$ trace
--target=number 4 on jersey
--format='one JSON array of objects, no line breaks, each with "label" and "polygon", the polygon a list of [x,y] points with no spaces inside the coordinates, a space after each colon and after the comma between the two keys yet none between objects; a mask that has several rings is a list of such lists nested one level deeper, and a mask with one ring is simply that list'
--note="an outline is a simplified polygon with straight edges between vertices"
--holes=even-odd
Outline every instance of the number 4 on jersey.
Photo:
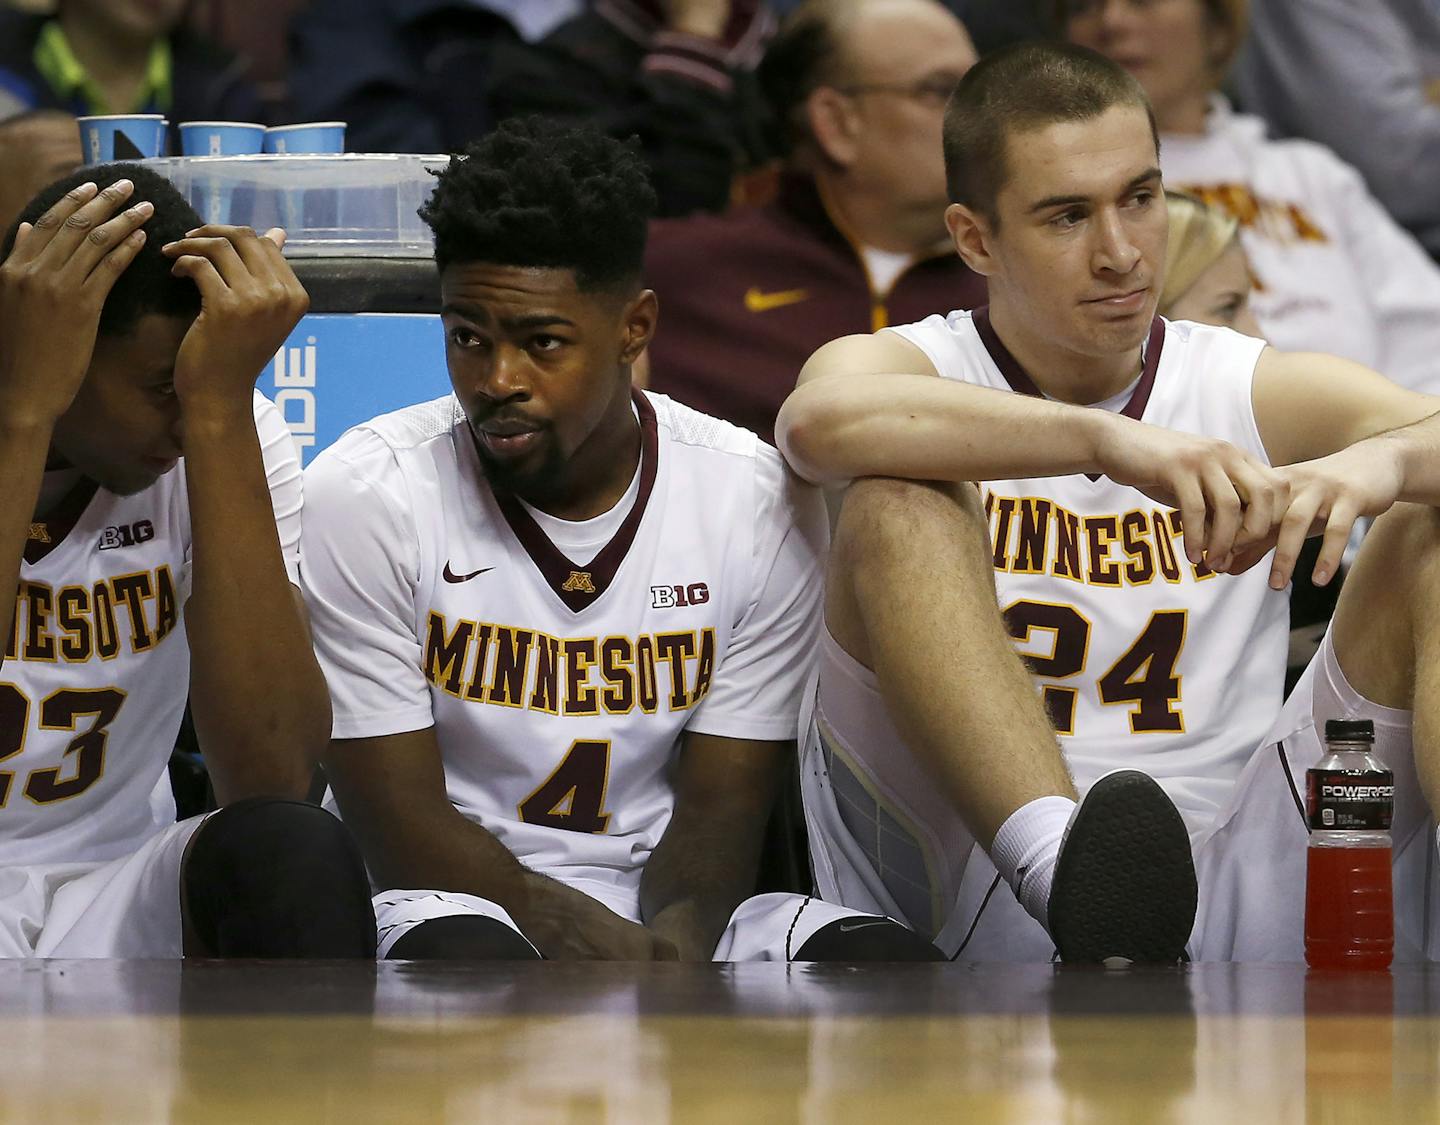
[{"label": "number 4 on jersey", "polygon": [[[1129,649],[1096,681],[1101,703],[1108,705],[1132,704],[1129,720],[1132,733],[1176,733],[1184,731],[1183,714],[1180,709],[1181,681],[1176,669],[1186,636],[1187,610],[1156,611]],[[1010,637],[1022,643],[1029,643],[1035,631],[1052,633],[1053,644],[1049,652],[1019,652],[1029,669],[1037,678],[1063,680],[1082,673],[1088,660],[1091,622],[1071,605],[1021,600],[1006,608],[1004,615]],[[1074,735],[1078,689],[1057,684],[1045,684],[1042,696],[1057,733]]]},{"label": "number 4 on jersey", "polygon": [[522,822],[579,832],[600,834],[607,831],[610,815],[604,808],[608,780],[610,741],[576,740],[551,774],[517,807]]}]

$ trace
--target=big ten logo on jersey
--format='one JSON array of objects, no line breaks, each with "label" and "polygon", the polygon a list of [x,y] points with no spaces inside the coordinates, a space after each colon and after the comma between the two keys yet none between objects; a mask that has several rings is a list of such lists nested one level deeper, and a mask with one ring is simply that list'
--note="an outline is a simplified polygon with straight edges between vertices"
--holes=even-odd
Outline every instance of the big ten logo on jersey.
[{"label": "big ten logo on jersey", "polygon": [[713,628],[628,636],[558,638],[531,629],[460,619],[452,623],[433,609],[428,616],[423,656],[425,677],[438,689],[464,701],[568,716],[625,715],[637,708],[650,715],[663,708],[673,712],[687,710],[704,698],[711,685],[717,653]]},{"label": "big ten logo on jersey", "polygon": [[1147,586],[1157,580],[1178,585],[1187,571],[1194,582],[1216,576],[1204,563],[1190,564],[1183,551],[1183,530],[1179,511],[1156,508],[1116,513],[1078,515],[1045,498],[998,496],[987,489],[983,504],[990,523],[994,570],[1019,575],[1048,575],[1095,587]]},{"label": "big ten logo on jersey", "polygon": [[6,659],[52,663],[81,663],[97,656],[110,661],[124,649],[140,654],[156,646],[174,630],[179,620],[177,591],[168,565],[152,570],[144,570],[100,580],[90,585],[66,585],[56,589],[45,583],[22,581],[17,589],[16,607],[5,653]]},{"label": "big ten logo on jersey", "polygon": [[302,450],[315,445],[317,428],[316,423],[317,349],[315,336],[309,336],[303,348],[282,345],[274,356],[273,371],[275,392],[273,401],[281,413],[297,444]]},{"label": "big ten logo on jersey", "polygon": [[710,593],[707,584],[702,582],[684,584],[652,586],[650,589],[652,598],[651,609],[663,609],[703,605],[710,601]]},{"label": "big ten logo on jersey", "polygon": [[124,547],[132,547],[152,540],[156,534],[151,520],[141,520],[131,524],[105,527],[102,532],[98,546],[98,550],[111,550]]}]

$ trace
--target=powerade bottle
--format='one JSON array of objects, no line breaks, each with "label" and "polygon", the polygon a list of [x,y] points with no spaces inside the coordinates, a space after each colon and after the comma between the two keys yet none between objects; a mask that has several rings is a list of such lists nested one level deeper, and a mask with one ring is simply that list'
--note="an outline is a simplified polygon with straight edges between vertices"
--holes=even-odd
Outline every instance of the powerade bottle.
[{"label": "powerade bottle", "polygon": [[1310,830],[1306,894],[1305,951],[1307,964],[1316,969],[1386,970],[1393,957],[1393,916],[1390,833],[1394,796],[1393,774],[1373,756],[1374,726],[1370,720],[1330,721],[1325,724],[1326,753],[1317,766],[1307,771],[1307,812]]}]

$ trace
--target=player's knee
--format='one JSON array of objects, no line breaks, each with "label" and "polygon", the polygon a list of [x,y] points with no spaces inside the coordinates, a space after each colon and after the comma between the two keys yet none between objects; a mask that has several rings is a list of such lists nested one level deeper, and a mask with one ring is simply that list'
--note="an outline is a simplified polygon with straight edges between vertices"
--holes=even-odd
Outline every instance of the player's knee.
[{"label": "player's knee", "polygon": [[374,957],[375,925],[368,881],[359,851],[342,822],[321,808],[298,801],[258,798],[230,804],[205,820],[190,843],[182,875],[187,922],[206,954],[223,957],[304,957],[327,958]]},{"label": "player's knee", "polygon": [[541,960],[539,953],[517,930],[498,919],[473,915],[453,915],[426,920],[413,927],[392,945],[385,958],[395,960]]},{"label": "player's knee", "polygon": [[836,529],[832,558],[841,557],[853,566],[881,563],[892,557],[913,558],[917,543],[923,544],[928,539],[949,549],[958,541],[985,542],[986,519],[976,491],[971,485],[878,478],[869,478],[853,482],[847,489]]},{"label": "player's knee", "polygon": [[947,960],[938,948],[918,934],[893,920],[863,915],[833,920],[810,936],[794,954],[793,960],[816,962],[937,962]]}]

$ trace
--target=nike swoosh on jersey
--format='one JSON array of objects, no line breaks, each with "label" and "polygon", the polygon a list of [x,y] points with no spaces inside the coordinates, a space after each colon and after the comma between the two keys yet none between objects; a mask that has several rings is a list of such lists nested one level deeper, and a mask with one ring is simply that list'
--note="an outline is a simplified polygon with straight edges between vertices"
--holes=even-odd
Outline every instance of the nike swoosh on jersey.
[{"label": "nike swoosh on jersey", "polygon": [[809,296],[808,290],[804,288],[770,292],[764,292],[756,287],[752,287],[744,294],[744,303],[747,310],[753,313],[761,313],[783,307],[806,300]]},{"label": "nike swoosh on jersey", "polygon": [[466,582],[495,568],[487,567],[479,569],[464,575],[457,575],[453,573],[447,560],[442,571],[442,577],[447,583],[457,584]]}]

